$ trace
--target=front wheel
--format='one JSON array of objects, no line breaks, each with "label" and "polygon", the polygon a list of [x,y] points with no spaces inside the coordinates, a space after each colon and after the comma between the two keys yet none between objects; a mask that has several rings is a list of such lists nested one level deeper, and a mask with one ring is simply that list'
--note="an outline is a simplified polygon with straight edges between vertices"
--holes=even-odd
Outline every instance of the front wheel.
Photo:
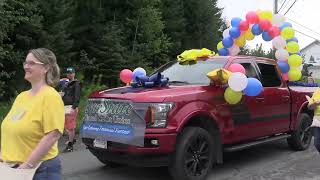
[{"label": "front wheel", "polygon": [[295,130],[291,133],[291,137],[287,139],[288,145],[294,150],[299,151],[306,150],[310,145],[312,137],[312,132],[310,127],[312,123],[312,119],[311,118],[308,114],[304,113],[301,113],[299,117],[298,126],[296,130]]},{"label": "front wheel", "polygon": [[183,131],[177,142],[176,151],[173,155],[170,163],[169,164],[169,170],[172,176],[176,180],[202,180],[206,178],[209,172],[212,167],[213,161],[213,139],[209,133],[205,130],[201,128],[197,127],[186,127]]}]

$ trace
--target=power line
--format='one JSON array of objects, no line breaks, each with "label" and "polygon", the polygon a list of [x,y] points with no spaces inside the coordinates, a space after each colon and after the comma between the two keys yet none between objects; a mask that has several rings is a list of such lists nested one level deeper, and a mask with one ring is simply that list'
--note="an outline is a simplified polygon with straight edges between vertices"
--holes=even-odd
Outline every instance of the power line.
[{"label": "power line", "polygon": [[320,41],[319,39],[310,35],[309,35],[297,30],[298,29],[294,29],[295,31],[304,35],[315,40]]},{"label": "power line", "polygon": [[[291,2],[291,0],[289,1],[287,1],[286,4],[284,4],[283,8],[281,10],[283,10],[287,9],[287,7]],[[279,11],[280,13],[280,9]]]},{"label": "power line", "polygon": [[277,13],[281,11],[282,7],[283,7],[287,0],[285,0],[282,4],[278,11],[277,12]]},{"label": "power line", "polygon": [[302,27],[310,31],[311,32],[312,32],[320,36],[320,33],[317,32],[299,23],[295,21],[290,18],[287,17],[287,19]]},{"label": "power line", "polygon": [[289,8],[284,14],[285,15],[286,15],[297,1],[298,0],[295,0]]}]

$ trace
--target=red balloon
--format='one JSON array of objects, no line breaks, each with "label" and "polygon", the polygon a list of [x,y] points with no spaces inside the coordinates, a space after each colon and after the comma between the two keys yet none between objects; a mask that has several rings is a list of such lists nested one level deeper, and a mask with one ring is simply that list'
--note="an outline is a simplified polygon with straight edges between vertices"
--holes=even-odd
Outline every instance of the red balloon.
[{"label": "red balloon", "polygon": [[259,23],[259,17],[255,11],[251,11],[246,14],[246,18],[247,22],[251,24],[255,24]]},{"label": "red balloon", "polygon": [[265,19],[261,19],[263,20],[260,20],[259,25],[262,30],[267,31],[268,31],[268,30],[272,25],[270,21]]},{"label": "red balloon", "polygon": [[273,38],[280,35],[280,29],[278,27],[274,26],[272,26],[268,31],[269,35]]},{"label": "red balloon", "polygon": [[242,20],[239,25],[239,29],[242,31],[244,31],[248,30],[249,26],[249,23],[247,21],[243,20]]},{"label": "red balloon", "polygon": [[120,78],[122,82],[126,83],[126,84],[131,82],[133,74],[133,72],[131,70],[127,69],[123,69],[120,73]]}]

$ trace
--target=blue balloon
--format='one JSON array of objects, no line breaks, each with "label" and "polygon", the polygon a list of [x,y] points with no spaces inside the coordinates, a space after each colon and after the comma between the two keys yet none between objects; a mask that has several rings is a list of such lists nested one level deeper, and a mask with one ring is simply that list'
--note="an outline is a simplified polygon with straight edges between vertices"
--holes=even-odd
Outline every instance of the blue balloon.
[{"label": "blue balloon", "polygon": [[232,18],[231,22],[231,26],[234,27],[238,27],[240,25],[241,19],[242,18],[236,17],[234,18]]},{"label": "blue balloon", "polygon": [[289,64],[287,62],[283,61],[279,61],[277,62],[280,69],[282,73],[286,73],[289,72],[290,68]]},{"label": "blue balloon", "polygon": [[237,27],[232,27],[229,31],[229,35],[234,39],[238,38],[241,34],[241,32],[239,28]]},{"label": "blue balloon", "polygon": [[267,31],[264,31],[262,34],[262,39],[266,41],[271,41],[272,39],[272,38]]},{"label": "blue balloon", "polygon": [[218,50],[219,55],[222,56],[228,56],[229,54],[229,50],[225,48],[222,48]]},{"label": "blue balloon", "polygon": [[133,72],[133,78],[132,76],[133,81],[138,81],[137,77],[142,76],[146,76],[146,71],[142,68],[136,68]]},{"label": "blue balloon", "polygon": [[287,27],[292,27],[292,24],[288,22],[284,22],[284,23],[281,27],[280,25],[280,30],[281,30]]},{"label": "blue balloon", "polygon": [[288,42],[286,43],[293,41],[298,43],[298,39],[295,37],[292,38],[285,41]]},{"label": "blue balloon", "polygon": [[69,79],[65,78],[62,79],[61,78],[58,84],[61,88],[62,88],[66,87],[67,83],[68,85]]},{"label": "blue balloon", "polygon": [[263,32],[262,31],[260,27],[259,24],[254,24],[252,27],[252,33],[255,35],[259,35]]},{"label": "blue balloon", "polygon": [[248,78],[248,83],[247,87],[243,90],[243,93],[248,96],[256,96],[260,94],[262,92],[263,88],[262,84],[261,83],[258,79],[254,78]]},{"label": "blue balloon", "polygon": [[300,52],[295,53],[300,56],[302,56],[302,53]]},{"label": "blue balloon", "polygon": [[222,43],[225,48],[229,48],[232,47],[233,43],[233,41],[232,37],[225,37],[227,38],[223,38]]}]

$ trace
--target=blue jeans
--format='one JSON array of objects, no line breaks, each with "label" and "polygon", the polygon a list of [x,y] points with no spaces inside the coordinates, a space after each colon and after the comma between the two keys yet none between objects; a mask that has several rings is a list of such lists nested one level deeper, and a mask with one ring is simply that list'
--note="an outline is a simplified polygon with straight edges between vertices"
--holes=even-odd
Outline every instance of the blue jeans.
[{"label": "blue jeans", "polygon": [[60,180],[62,179],[61,166],[61,161],[59,156],[58,156],[54,158],[43,162],[37,170],[34,176],[33,180]]},{"label": "blue jeans", "polygon": [[314,136],[314,145],[320,154],[320,127],[315,127],[313,128]]}]

